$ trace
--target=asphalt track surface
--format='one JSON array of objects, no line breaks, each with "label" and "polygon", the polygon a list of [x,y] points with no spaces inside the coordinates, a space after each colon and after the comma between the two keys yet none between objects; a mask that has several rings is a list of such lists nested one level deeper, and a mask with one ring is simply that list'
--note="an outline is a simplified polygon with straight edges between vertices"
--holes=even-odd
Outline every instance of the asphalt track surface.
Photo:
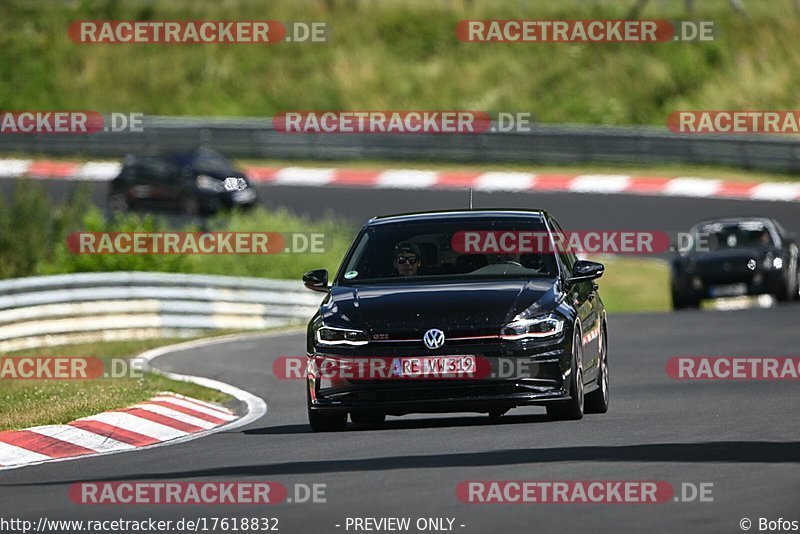
[{"label": "asphalt track surface", "polygon": [[[609,316],[609,356],[611,372],[611,408],[606,415],[588,415],[580,422],[549,422],[541,408],[516,409],[494,423],[485,416],[466,414],[390,417],[384,425],[350,427],[343,433],[313,434],[307,429],[303,383],[274,377],[271,363],[280,355],[298,355],[304,352],[303,333],[256,338],[170,354],[153,362],[161,369],[217,379],[265,398],[269,413],[249,426],[175,446],[0,472],[0,517],[32,519],[171,519],[207,517],[278,517],[280,533],[343,532],[346,517],[454,517],[456,533],[510,532],[741,532],[739,520],[749,518],[758,532],[758,518],[800,520],[800,427],[798,381],[680,382],[668,378],[664,364],[673,356],[797,356],[800,337],[800,305],[770,308],[733,311],[692,311],[676,314],[615,315]],[[476,196],[476,206],[547,207],[569,228],[682,228],[703,217],[745,213],[774,215],[790,229],[800,229],[800,212],[796,204],[569,194],[493,194]],[[291,489],[295,483],[326,484],[327,503],[286,503],[268,507],[132,506],[88,506],[71,503],[66,492],[72,482],[95,481],[276,481]],[[456,498],[456,484],[471,480],[664,480],[680,493],[681,483],[713,483],[713,502],[670,502],[662,504],[463,504]],[[378,191],[269,186],[262,189],[266,204],[281,204],[319,214],[326,205],[356,222],[378,213],[457,207],[466,196],[463,192]]]},{"label": "asphalt track surface", "polygon": [[[800,203],[658,196],[543,192],[475,192],[473,197],[474,208],[505,208],[548,209],[566,230],[578,231],[601,230],[624,230],[685,232],[697,221],[707,218],[741,215],[761,215],[774,217],[788,229],[800,234]],[[257,185],[261,204],[267,207],[284,207],[316,219],[330,213],[345,219],[357,227],[374,215],[443,209],[464,209],[468,207],[469,195],[465,190],[416,190],[364,189],[345,187],[320,187]],[[63,199],[75,189],[77,183],[63,180],[43,180],[43,184],[55,199]],[[88,182],[95,205],[104,206],[108,186],[107,182]],[[14,180],[0,180],[0,192],[7,197],[14,185]],[[180,222],[181,217],[172,215],[175,222]]]},{"label": "asphalt track surface", "polygon": [[[734,382],[676,382],[665,374],[665,362],[675,355],[786,355],[797,349],[799,306],[785,306],[765,310],[610,316],[609,329],[612,404],[607,415],[588,415],[580,422],[549,422],[539,407],[514,410],[493,424],[486,416],[465,414],[392,417],[380,426],[350,426],[346,433],[311,434],[306,425],[303,382],[276,379],[271,364],[280,355],[303,353],[302,333],[249,339],[171,354],[153,362],[162,369],[211,377],[250,391],[266,400],[269,413],[250,426],[176,446],[26,468],[0,473],[0,517],[84,519],[214,517],[278,517],[281,532],[344,532],[345,517],[454,517],[457,533],[576,531],[617,532],[738,532],[740,518],[800,519],[796,500],[800,492],[800,422],[796,381]],[[327,503],[286,503],[267,507],[131,506],[90,506],[73,504],[66,495],[70,483],[96,480],[145,481],[277,481],[290,488],[296,483],[326,484]],[[713,502],[670,502],[662,504],[463,504],[455,497],[456,484],[470,480],[664,480],[678,490],[682,483],[713,483]]]}]

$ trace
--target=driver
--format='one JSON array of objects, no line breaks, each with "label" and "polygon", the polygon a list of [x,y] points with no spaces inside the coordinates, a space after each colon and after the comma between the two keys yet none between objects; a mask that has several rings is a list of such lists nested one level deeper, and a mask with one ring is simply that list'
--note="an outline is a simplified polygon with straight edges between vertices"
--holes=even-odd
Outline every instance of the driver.
[{"label": "driver", "polygon": [[769,246],[771,243],[771,239],[769,231],[767,229],[763,229],[760,234],[759,237],[759,241],[761,246]]},{"label": "driver", "polygon": [[416,276],[421,265],[421,255],[419,249],[415,244],[408,242],[401,242],[396,245],[394,249],[394,267],[398,276]]}]

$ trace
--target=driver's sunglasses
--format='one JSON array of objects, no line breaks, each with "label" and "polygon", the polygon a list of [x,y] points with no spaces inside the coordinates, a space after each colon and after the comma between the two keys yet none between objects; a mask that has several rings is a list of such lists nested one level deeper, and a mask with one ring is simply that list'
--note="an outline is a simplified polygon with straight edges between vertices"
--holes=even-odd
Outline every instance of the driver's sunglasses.
[{"label": "driver's sunglasses", "polygon": [[401,265],[406,263],[415,264],[419,261],[419,258],[415,256],[397,256],[395,260],[397,264],[401,264]]}]

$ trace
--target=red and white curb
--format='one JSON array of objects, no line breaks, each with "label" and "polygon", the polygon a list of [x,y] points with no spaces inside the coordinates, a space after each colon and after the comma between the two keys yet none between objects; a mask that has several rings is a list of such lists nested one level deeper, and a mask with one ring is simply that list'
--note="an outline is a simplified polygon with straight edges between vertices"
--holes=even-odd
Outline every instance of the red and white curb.
[{"label": "red and white curb", "polygon": [[136,358],[141,361],[141,368],[174,380],[192,383],[223,392],[239,400],[247,408],[243,414],[237,415],[222,406],[170,393],[161,394],[145,402],[120,410],[106,412],[77,420],[65,425],[47,425],[20,430],[0,432],[0,471],[33,465],[129,452],[182,443],[223,431],[227,431],[247,425],[263,417],[267,412],[267,405],[263,399],[231,385],[211,379],[168,372],[154,368],[149,364],[156,358],[174,352],[203,348],[226,342],[284,335],[286,331],[263,334],[237,334],[176,344],[147,351]]},{"label": "red and white curb", "polygon": [[[548,192],[563,192],[637,195],[777,201],[800,201],[800,182],[743,182],[691,177],[679,177],[673,178],[619,174],[571,174],[514,172],[440,171],[405,169],[391,170],[332,168],[277,167],[244,167],[245,172],[256,183],[279,185],[321,187],[325,186],[385,189],[424,190],[441,189],[466,189],[472,187],[475,191]],[[37,179],[53,179],[83,181],[110,181],[120,172],[121,164],[113,162],[91,162],[85,163],[0,159],[0,178],[27,177]]]},{"label": "red and white curb", "polygon": [[106,412],[77,420],[65,425],[38,426],[21,430],[0,432],[0,468],[93,454],[128,450],[168,441],[215,428],[238,418],[226,408],[194,399],[165,392],[145,402],[120,410]]}]

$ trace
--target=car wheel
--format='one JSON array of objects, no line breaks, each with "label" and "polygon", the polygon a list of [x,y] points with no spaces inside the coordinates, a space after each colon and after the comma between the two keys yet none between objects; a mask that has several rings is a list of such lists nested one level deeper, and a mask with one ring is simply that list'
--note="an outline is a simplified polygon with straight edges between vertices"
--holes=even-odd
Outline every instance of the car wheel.
[{"label": "car wheel", "polygon": [[779,302],[786,302],[793,299],[793,294],[792,283],[788,280],[783,280],[782,286],[773,294],[774,298]]},{"label": "car wheel", "polygon": [[583,418],[584,410],[583,374],[582,369],[582,343],[579,331],[576,328],[575,338],[573,342],[572,375],[573,379],[570,386],[570,400],[554,404],[547,405],[547,413],[550,418],[556,420],[579,420]]},{"label": "car wheel", "polygon": [[179,209],[183,214],[193,216],[198,214],[201,210],[201,206],[199,198],[195,195],[191,194],[186,194],[180,198],[179,203]]},{"label": "car wheel", "polygon": [[700,300],[695,298],[687,297],[681,293],[672,290],[672,308],[676,311],[684,309],[695,309],[699,308],[700,304]]},{"label": "car wheel", "polygon": [[598,389],[586,395],[585,402],[585,413],[606,413],[609,406],[609,372],[607,356],[607,337],[605,323],[601,330],[601,340],[600,345],[601,349],[600,364],[600,372],[598,378]]},{"label": "car wheel", "polygon": [[109,212],[114,213],[127,213],[130,209],[130,205],[126,196],[124,193],[114,193],[109,196],[107,202],[107,208]]},{"label": "car wheel", "polygon": [[800,269],[798,269],[796,274],[796,278],[795,291],[793,295],[793,300],[800,300]]},{"label": "car wheel", "polygon": [[386,418],[386,414],[381,412],[367,411],[361,411],[359,412],[351,412],[350,417],[353,423],[362,424],[378,424],[384,422]]},{"label": "car wheel", "polygon": [[218,198],[214,197],[208,200],[207,204],[203,210],[204,213],[211,215],[218,213],[222,208],[222,204]]},{"label": "car wheel", "polygon": [[674,291],[672,291],[671,296],[672,306],[673,310],[680,310],[686,307],[680,295]]},{"label": "car wheel", "polygon": [[310,396],[307,391],[307,408],[309,424],[313,432],[327,432],[340,431],[346,429],[347,419],[347,413],[330,413],[318,412],[311,409]]}]

